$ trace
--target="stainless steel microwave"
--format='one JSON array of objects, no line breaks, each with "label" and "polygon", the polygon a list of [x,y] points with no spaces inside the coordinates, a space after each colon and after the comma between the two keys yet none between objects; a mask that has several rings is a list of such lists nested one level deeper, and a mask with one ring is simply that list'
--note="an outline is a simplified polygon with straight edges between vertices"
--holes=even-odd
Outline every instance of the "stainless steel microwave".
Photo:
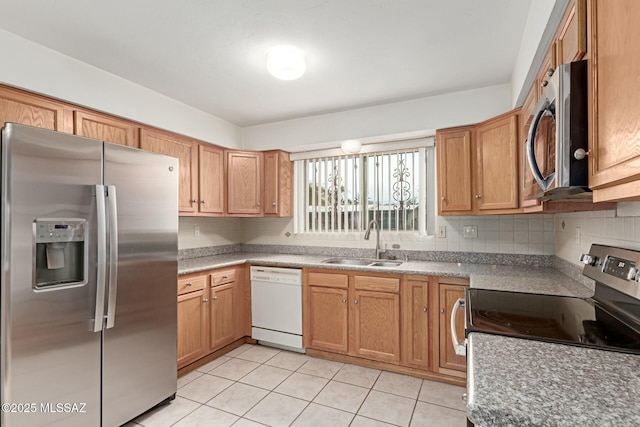
[{"label": "stainless steel microwave", "polygon": [[526,146],[527,163],[539,187],[536,197],[545,200],[581,198],[591,198],[591,192],[588,187],[588,114],[587,97],[588,93],[587,74],[587,61],[578,61],[559,66],[549,77],[540,99],[534,110]]}]

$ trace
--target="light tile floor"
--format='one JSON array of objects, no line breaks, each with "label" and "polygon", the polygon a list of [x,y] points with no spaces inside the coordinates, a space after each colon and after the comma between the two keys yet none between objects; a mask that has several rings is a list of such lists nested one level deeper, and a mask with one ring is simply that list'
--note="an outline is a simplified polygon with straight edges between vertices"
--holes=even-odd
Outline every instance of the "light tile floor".
[{"label": "light tile floor", "polygon": [[394,426],[445,427],[466,425],[465,403],[461,400],[464,388],[358,366],[315,358],[262,346],[246,344],[178,379],[178,392],[175,401],[144,414],[126,425],[126,427],[142,426],[149,427],[177,426],[182,427],[249,427],[253,426],[368,427]]}]

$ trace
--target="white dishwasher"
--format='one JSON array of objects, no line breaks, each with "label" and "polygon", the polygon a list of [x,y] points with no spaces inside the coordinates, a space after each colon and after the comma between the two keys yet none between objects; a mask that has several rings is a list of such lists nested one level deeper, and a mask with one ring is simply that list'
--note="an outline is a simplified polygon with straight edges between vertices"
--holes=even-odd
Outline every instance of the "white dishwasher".
[{"label": "white dishwasher", "polygon": [[302,338],[302,270],[289,268],[264,267],[252,266],[251,273],[252,334],[252,338],[258,340],[261,344],[274,346],[304,353]]}]

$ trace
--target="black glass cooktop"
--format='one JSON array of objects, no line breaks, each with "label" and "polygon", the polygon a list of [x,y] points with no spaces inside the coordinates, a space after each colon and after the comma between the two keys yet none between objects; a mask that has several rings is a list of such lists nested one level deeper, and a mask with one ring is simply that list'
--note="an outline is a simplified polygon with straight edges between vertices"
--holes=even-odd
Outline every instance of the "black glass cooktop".
[{"label": "black glass cooktop", "polygon": [[466,300],[467,320],[466,335],[471,332],[481,332],[560,343],[634,353],[640,354],[640,328],[633,327],[605,309],[592,299],[478,289],[468,289]]}]

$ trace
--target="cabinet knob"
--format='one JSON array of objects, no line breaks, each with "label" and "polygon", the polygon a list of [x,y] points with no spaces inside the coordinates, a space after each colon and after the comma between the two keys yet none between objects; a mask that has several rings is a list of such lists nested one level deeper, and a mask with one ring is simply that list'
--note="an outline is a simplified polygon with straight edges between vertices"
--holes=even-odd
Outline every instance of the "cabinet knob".
[{"label": "cabinet knob", "polygon": [[445,309],[443,308],[440,309],[440,314],[445,314]]},{"label": "cabinet knob", "polygon": [[549,68],[546,73],[548,77],[549,77],[553,76],[554,72],[555,71],[551,68]]},{"label": "cabinet knob", "polygon": [[543,80],[541,83],[542,88],[543,87],[545,87],[550,83],[547,80]]},{"label": "cabinet knob", "polygon": [[190,203],[198,203],[198,200],[194,199],[190,201],[192,202]]},{"label": "cabinet knob", "polygon": [[202,302],[204,303],[208,302],[208,299],[203,299]]},{"label": "cabinet knob", "polygon": [[443,197],[441,197],[441,201],[444,201],[442,202],[446,201],[446,199],[443,195]]},{"label": "cabinet knob", "polygon": [[212,301],[213,299],[214,301],[218,299],[217,295],[215,295],[212,297]]},{"label": "cabinet knob", "polygon": [[476,196],[475,194],[475,199],[481,199],[481,195],[477,194]]},{"label": "cabinet knob", "polygon": [[223,274],[222,279],[228,279],[228,275],[224,275]]},{"label": "cabinet knob", "polygon": [[201,200],[200,203],[203,204],[206,202],[203,200]]},{"label": "cabinet knob", "polygon": [[191,282],[187,282],[186,285],[187,286],[189,287],[193,285],[192,284]]},{"label": "cabinet knob", "polygon": [[360,302],[356,299],[354,302],[354,304],[358,304]]},{"label": "cabinet knob", "polygon": [[273,203],[272,201],[272,206],[274,206],[274,208],[277,204],[278,203],[274,201]]},{"label": "cabinet knob", "polygon": [[342,299],[342,303],[346,303],[348,301],[346,299]]},{"label": "cabinet knob", "polygon": [[258,202],[257,205],[258,206],[262,205]]},{"label": "cabinet knob", "polygon": [[427,313],[426,312],[428,311],[428,308],[427,307],[423,307],[423,312]]}]

